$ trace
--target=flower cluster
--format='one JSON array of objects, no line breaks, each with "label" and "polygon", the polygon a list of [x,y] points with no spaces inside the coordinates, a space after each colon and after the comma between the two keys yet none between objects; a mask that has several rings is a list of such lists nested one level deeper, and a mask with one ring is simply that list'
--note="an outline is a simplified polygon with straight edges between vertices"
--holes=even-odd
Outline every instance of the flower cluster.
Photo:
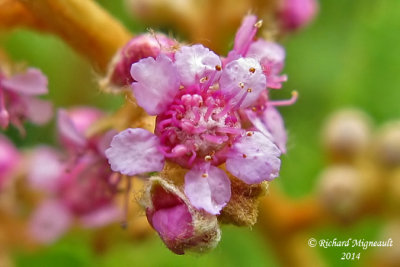
[{"label": "flower cluster", "polygon": [[255,41],[255,36],[262,23],[255,16],[249,15],[244,20],[235,38],[234,49],[223,59],[202,45],[182,46],[172,55],[161,53],[156,57],[145,58],[131,65],[130,73],[134,81],[131,86],[137,102],[148,114],[157,116],[154,134],[141,128],[132,128],[124,130],[113,138],[110,148],[105,151],[112,170],[131,176],[151,172],[162,171],[166,159],[177,163],[188,170],[185,176],[184,191],[191,204],[196,208],[217,215],[228,202],[231,196],[230,180],[224,170],[218,167],[225,162],[226,170],[247,184],[255,184],[274,179],[279,175],[281,153],[285,151],[286,135],[281,116],[273,106],[291,104],[296,100],[296,94],[288,101],[269,101],[267,87],[279,89],[287,77],[279,75],[283,67],[284,51],[279,45],[262,40]]},{"label": "flower cluster", "polygon": [[24,133],[24,129],[22,125],[23,120],[27,119],[36,124],[43,124],[49,121],[52,116],[52,106],[50,102],[36,98],[36,96],[42,95],[48,93],[47,84],[47,79],[40,70],[33,68],[29,68],[25,72],[9,76],[0,69],[0,127],[6,129],[10,123],[19,129],[21,133]]},{"label": "flower cluster", "polygon": [[34,213],[31,222],[31,232],[37,240],[46,243],[52,242],[67,230],[73,218],[77,217],[82,225],[88,227],[102,226],[119,218],[120,212],[113,202],[116,191],[115,175],[109,168],[104,153],[105,148],[109,146],[110,140],[115,133],[111,132],[103,135],[87,138],[85,134],[90,126],[103,115],[97,109],[86,108],[76,108],[69,111],[63,110],[58,111],[58,127],[61,141],[68,154],[62,155],[53,149],[46,147],[37,148],[30,161],[29,181],[32,187],[46,192],[51,196],[41,204]]}]

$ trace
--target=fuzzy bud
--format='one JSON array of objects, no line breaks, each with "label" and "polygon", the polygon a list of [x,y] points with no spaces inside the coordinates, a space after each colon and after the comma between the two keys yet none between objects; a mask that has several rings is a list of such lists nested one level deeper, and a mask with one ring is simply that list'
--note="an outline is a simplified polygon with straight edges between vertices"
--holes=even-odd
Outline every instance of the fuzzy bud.
[{"label": "fuzzy bud", "polygon": [[167,247],[176,254],[183,254],[187,251],[204,252],[214,248],[220,240],[221,234],[216,216],[211,215],[205,212],[197,210],[192,206],[187,198],[175,185],[170,183],[159,177],[153,177],[149,179],[144,195],[142,199],[142,204],[145,208],[148,221],[157,232]]},{"label": "fuzzy bud", "polygon": [[376,155],[379,163],[380,163],[385,167],[396,167],[400,166],[400,122],[393,122],[384,125],[378,134],[374,147],[374,155]]},{"label": "fuzzy bud", "polygon": [[329,118],[325,126],[322,134],[323,144],[330,157],[335,161],[343,161],[348,162],[365,153],[370,141],[371,131],[371,122],[367,115],[357,110],[346,109],[335,113]]},{"label": "fuzzy bud", "polygon": [[361,207],[363,194],[362,189],[362,177],[358,170],[350,166],[339,166],[333,166],[325,170],[320,176],[318,188],[318,197],[321,203],[328,212],[342,220],[352,219],[358,213]]}]

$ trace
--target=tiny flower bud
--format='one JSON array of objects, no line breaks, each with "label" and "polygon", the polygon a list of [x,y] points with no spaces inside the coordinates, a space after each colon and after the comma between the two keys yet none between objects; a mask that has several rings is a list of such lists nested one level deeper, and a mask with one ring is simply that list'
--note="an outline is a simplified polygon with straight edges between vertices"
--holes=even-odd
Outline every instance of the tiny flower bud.
[{"label": "tiny flower bud", "polygon": [[315,16],[318,11],[318,2],[315,0],[284,0],[281,12],[279,17],[281,22],[284,29],[288,31],[293,31],[303,27],[310,23]]},{"label": "tiny flower bud", "polygon": [[184,194],[174,185],[158,177],[152,177],[148,182],[146,190],[142,199],[142,203],[146,210],[146,214],[149,222],[159,235],[167,247],[176,254],[183,254],[187,251],[202,252],[212,249],[217,245],[220,240],[221,235],[218,223],[216,217],[203,211],[196,210],[190,203]]},{"label": "tiny flower bud", "polygon": [[166,52],[176,45],[176,42],[162,34],[156,33],[158,34],[143,34],[135,37],[129,42],[117,53],[109,67],[108,73],[104,80],[100,82],[103,87],[122,87],[130,85],[134,81],[131,75],[130,76],[131,65],[145,58],[150,57],[156,58],[163,49]]},{"label": "tiny flower bud", "polygon": [[326,210],[334,215],[339,217],[339,219],[350,219],[357,215],[360,209],[362,202],[363,188],[362,184],[363,180],[358,170],[352,167],[342,165],[344,166],[334,166],[327,169],[320,175],[318,190],[318,197]]},{"label": "tiny flower bud", "polygon": [[374,147],[375,153],[374,153],[377,157],[379,162],[386,167],[396,167],[400,166],[400,122],[393,122],[389,123],[383,127],[378,134]]},{"label": "tiny flower bud", "polygon": [[371,131],[371,125],[370,120],[367,115],[360,111],[356,110],[342,110],[332,115],[328,120],[323,130],[322,136],[324,145],[331,158],[336,161],[349,161],[361,155],[363,155],[370,141]]}]

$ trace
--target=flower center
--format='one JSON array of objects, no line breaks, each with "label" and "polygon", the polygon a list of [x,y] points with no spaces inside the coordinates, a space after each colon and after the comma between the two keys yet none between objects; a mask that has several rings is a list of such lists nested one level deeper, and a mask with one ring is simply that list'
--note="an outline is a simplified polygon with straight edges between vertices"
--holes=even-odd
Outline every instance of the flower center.
[{"label": "flower center", "polygon": [[156,126],[156,134],[160,137],[161,143],[161,150],[166,157],[184,166],[189,167],[195,163],[210,162],[214,165],[222,163],[225,159],[223,152],[225,148],[231,144],[236,137],[242,133],[239,117],[235,110],[223,96],[220,91],[210,89],[202,91],[199,89],[190,89],[184,88],[177,96],[167,111],[157,117]]}]

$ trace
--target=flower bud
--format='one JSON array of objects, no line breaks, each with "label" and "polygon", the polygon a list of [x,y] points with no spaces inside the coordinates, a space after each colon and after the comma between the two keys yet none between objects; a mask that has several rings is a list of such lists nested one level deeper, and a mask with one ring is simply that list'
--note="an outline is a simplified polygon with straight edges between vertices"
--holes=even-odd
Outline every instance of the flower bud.
[{"label": "flower bud", "polygon": [[130,85],[134,81],[130,73],[131,65],[145,58],[150,57],[156,58],[161,51],[167,52],[172,47],[176,45],[176,42],[162,34],[158,33],[156,34],[142,34],[135,37],[124,46],[115,56],[109,67],[107,75],[104,80],[101,81],[101,86],[105,88],[109,87],[114,88],[124,87]]},{"label": "flower bud", "polygon": [[363,194],[362,179],[361,175],[358,170],[350,166],[342,166],[333,166],[326,169],[320,176],[318,188],[318,197],[320,200],[323,207],[331,214],[345,220],[349,219],[358,214],[361,207]]},{"label": "flower bud", "polygon": [[296,30],[305,26],[313,20],[318,10],[318,4],[317,0],[284,0],[280,15],[280,18],[283,28],[288,31],[292,31]]},{"label": "flower bud", "polygon": [[378,134],[374,147],[374,155],[376,155],[379,163],[380,163],[385,167],[396,167],[400,166],[400,122],[393,122],[389,123],[383,127]]},{"label": "flower bud", "polygon": [[204,252],[213,248],[217,245],[221,237],[221,233],[216,216],[197,210],[192,206],[187,198],[174,184],[170,183],[159,177],[153,177],[149,179],[144,195],[142,199],[142,204],[145,208],[148,221],[157,232],[167,247],[176,254],[183,254],[187,251]]},{"label": "flower bud", "polygon": [[361,155],[365,154],[365,151],[370,141],[371,131],[371,125],[370,120],[367,115],[357,110],[342,110],[332,115],[328,120],[323,130],[322,136],[323,140],[323,144],[330,157],[335,161],[349,161]]}]

